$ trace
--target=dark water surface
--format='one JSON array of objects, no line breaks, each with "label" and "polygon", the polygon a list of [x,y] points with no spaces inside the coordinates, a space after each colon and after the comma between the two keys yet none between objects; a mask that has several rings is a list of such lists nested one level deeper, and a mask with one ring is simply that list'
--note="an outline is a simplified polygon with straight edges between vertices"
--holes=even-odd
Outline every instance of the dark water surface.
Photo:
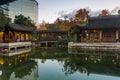
[{"label": "dark water surface", "polygon": [[119,51],[103,51],[87,50],[75,49],[71,50],[65,49],[55,49],[50,48],[48,49],[44,49],[36,48],[38,49],[34,49],[30,55],[29,54],[19,55],[20,56],[7,57],[1,56],[0,59],[0,80],[120,80],[120,55]]}]

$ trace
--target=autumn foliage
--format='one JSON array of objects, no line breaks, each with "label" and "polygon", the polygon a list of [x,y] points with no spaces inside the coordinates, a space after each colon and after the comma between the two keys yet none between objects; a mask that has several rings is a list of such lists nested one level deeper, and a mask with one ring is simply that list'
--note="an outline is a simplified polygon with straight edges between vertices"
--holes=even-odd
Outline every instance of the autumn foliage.
[{"label": "autumn foliage", "polygon": [[41,25],[37,30],[47,30],[46,26],[45,25]]},{"label": "autumn foliage", "polygon": [[76,16],[75,14],[75,19],[79,21],[81,21],[79,20],[85,21],[88,15],[89,11],[85,9],[80,9],[79,11],[78,9]]},{"label": "autumn foliage", "polygon": [[[87,18],[90,18],[88,17],[89,15],[89,11],[86,9],[79,9],[76,13],[74,18],[69,18],[68,16],[64,16],[64,19],[57,18],[55,22],[54,23],[54,27],[58,27],[56,29],[68,31],[71,33],[75,33],[79,31],[76,27],[77,22],[78,23],[81,24],[81,22],[83,26],[86,22]],[[110,16],[111,15],[108,9],[103,9],[98,16],[102,16],[102,17],[106,16]],[[120,10],[118,10],[118,14],[120,14]]]},{"label": "autumn foliage", "polygon": [[104,11],[103,9],[99,15],[100,16],[109,16],[110,14],[110,12],[106,9],[104,9]]}]

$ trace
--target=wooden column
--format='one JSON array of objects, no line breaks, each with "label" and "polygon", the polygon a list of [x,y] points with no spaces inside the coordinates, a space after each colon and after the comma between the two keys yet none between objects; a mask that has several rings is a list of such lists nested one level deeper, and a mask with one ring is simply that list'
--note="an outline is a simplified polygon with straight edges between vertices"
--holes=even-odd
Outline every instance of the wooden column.
[{"label": "wooden column", "polygon": [[24,33],[24,41],[26,41],[26,33]]},{"label": "wooden column", "polygon": [[102,41],[102,30],[100,30],[100,41]]},{"label": "wooden column", "polygon": [[118,30],[116,30],[116,40],[118,40]]},{"label": "wooden column", "polygon": [[30,41],[30,33],[28,33],[28,41]]},{"label": "wooden column", "polygon": [[48,46],[48,42],[46,40],[45,45],[46,43],[46,50]]},{"label": "wooden column", "polygon": [[19,32],[20,37],[20,41],[19,42],[23,41],[21,39],[21,34],[23,33]]}]

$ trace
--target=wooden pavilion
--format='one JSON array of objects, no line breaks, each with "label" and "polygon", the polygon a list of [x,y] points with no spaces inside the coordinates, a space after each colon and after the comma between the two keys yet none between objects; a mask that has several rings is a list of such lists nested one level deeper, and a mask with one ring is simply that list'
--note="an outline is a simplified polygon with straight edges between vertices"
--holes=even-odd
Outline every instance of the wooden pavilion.
[{"label": "wooden pavilion", "polygon": [[10,23],[12,24],[10,24],[6,26],[4,32],[0,32],[0,54],[2,55],[6,55],[10,56],[24,53],[29,52],[31,51],[30,46],[31,48],[31,41],[30,41],[32,33],[35,29],[30,27],[16,24]]},{"label": "wooden pavilion", "polygon": [[78,37],[77,37],[80,42],[105,42],[109,43],[118,42],[120,41],[120,15],[111,15],[107,16],[103,16],[105,17],[100,16],[94,17],[90,17],[88,18],[88,22],[85,26],[81,26],[78,22],[77,27],[79,30]]},{"label": "wooden pavilion", "polygon": [[57,41],[59,39],[63,38],[67,38],[68,34],[68,31],[56,30],[38,30],[36,31],[39,39],[37,40],[42,41]]},{"label": "wooden pavilion", "polygon": [[37,46],[43,47],[47,47],[45,48],[50,47],[55,47],[55,44],[58,40],[67,38],[68,36],[68,31],[58,30],[38,30],[36,31],[37,35],[37,37],[38,43],[37,41]]},{"label": "wooden pavilion", "polygon": [[100,16],[94,17],[89,17],[86,25],[82,25],[79,23],[78,22],[77,27],[79,30],[78,34],[77,32],[77,37],[78,43],[70,42],[68,43],[68,47],[71,48],[75,47],[80,48],[99,49],[97,50],[101,49],[99,50],[103,49],[108,50],[108,49],[113,50],[113,49],[115,50],[119,50],[120,48],[120,15],[110,15],[108,16],[103,16],[105,17]]}]

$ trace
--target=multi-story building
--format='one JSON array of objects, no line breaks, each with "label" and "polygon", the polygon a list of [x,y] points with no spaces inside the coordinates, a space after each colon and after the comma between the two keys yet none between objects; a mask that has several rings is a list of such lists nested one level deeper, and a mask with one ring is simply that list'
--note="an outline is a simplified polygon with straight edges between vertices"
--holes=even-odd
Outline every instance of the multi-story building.
[{"label": "multi-story building", "polygon": [[25,16],[26,17],[30,17],[36,24],[38,21],[38,2],[35,0],[16,0],[12,2],[11,1],[8,5],[8,3],[3,5],[0,5],[0,10],[1,8],[4,12],[6,14],[10,17],[8,18],[11,18],[12,22],[14,21],[15,15],[20,15],[21,14]]},{"label": "multi-story building", "polygon": [[9,4],[3,4],[5,5],[0,5],[0,10],[3,11],[6,16],[8,16],[8,10],[9,12],[8,8]]},{"label": "multi-story building", "polygon": [[37,23],[38,19],[38,2],[35,0],[17,0],[11,3],[9,3],[9,16],[12,20],[13,21],[15,17],[15,15],[17,15],[21,14],[25,16],[26,17],[28,17],[29,16],[33,21]]}]

